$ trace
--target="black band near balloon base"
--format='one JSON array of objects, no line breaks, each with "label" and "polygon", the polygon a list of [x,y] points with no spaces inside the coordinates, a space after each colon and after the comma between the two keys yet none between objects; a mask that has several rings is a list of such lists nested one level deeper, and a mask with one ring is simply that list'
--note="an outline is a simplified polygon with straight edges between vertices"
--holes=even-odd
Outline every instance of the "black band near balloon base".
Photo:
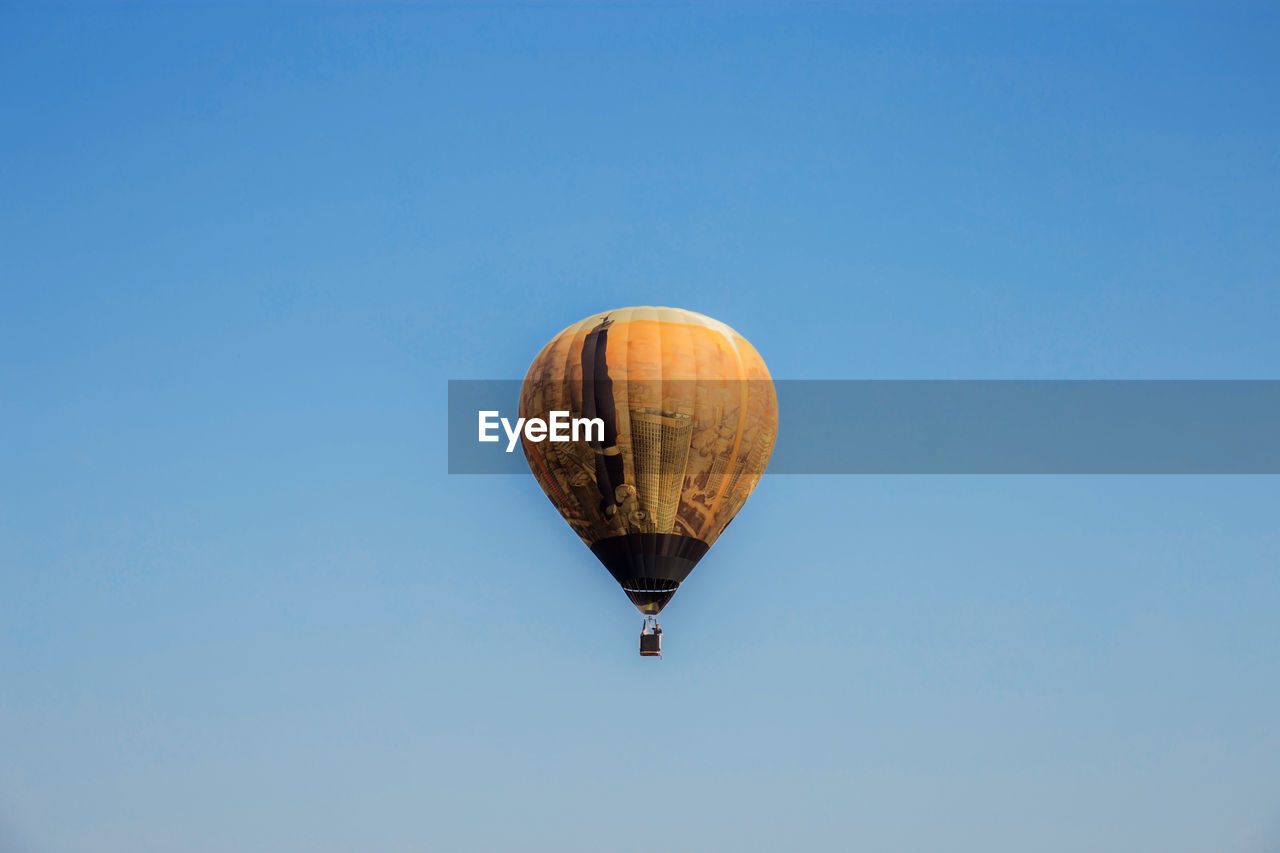
[{"label": "black band near balloon base", "polygon": [[708,545],[700,540],[674,534],[650,533],[632,533],[600,540],[591,545],[591,550],[621,585],[631,601],[643,614],[654,614],[660,612],[708,549]]}]

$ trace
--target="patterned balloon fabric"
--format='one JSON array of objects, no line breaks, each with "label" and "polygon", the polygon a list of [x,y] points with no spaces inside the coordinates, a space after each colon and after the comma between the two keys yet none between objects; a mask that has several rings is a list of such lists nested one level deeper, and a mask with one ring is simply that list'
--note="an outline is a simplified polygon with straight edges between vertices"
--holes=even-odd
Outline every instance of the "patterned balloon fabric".
[{"label": "patterned balloon fabric", "polygon": [[571,527],[611,571],[643,613],[657,613],[742,506],[763,474],[773,447],[778,425],[777,397],[766,364],[749,342],[726,324],[690,311],[658,307],[633,307],[593,315],[559,333],[534,360],[522,386],[520,417],[549,419],[553,411],[569,412],[573,418],[598,419],[604,428],[571,442],[523,442],[525,454],[537,481]]}]

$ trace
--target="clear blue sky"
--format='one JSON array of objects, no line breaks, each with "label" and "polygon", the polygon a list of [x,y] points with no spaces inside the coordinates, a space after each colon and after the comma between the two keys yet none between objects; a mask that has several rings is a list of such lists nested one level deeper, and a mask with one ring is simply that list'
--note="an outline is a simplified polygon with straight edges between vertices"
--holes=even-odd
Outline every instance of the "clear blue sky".
[{"label": "clear blue sky", "polygon": [[0,26],[0,850],[23,852],[490,850],[1275,851],[1280,848],[1280,482],[1276,477],[770,477],[664,614],[668,655],[658,663],[635,655],[638,615],[527,478],[446,475],[444,398],[448,378],[519,378],[541,344],[572,320],[623,304],[683,305],[735,325],[784,378],[1276,378],[1280,357],[1280,19],[1271,5],[1008,4],[551,7],[4,5]]}]

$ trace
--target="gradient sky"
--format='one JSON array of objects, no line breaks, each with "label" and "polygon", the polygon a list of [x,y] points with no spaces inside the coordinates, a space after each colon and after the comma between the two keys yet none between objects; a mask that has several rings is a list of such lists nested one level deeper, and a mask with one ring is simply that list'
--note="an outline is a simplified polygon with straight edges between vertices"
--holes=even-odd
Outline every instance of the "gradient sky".
[{"label": "gradient sky", "polygon": [[0,851],[536,851],[1280,851],[1280,477],[769,477],[664,614],[666,658],[642,661],[634,652],[640,618],[527,477],[447,476],[444,405],[448,378],[518,379],[549,336],[590,313],[633,303],[680,305],[729,322],[753,342],[779,378],[1277,378],[1280,350],[1280,18],[1272,5],[1009,4],[632,6],[0,6]]}]

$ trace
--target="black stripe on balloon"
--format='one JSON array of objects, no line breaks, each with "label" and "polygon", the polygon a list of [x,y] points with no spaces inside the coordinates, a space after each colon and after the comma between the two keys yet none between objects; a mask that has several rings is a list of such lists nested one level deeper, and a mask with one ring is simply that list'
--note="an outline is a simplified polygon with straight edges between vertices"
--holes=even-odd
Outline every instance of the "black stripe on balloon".
[{"label": "black stripe on balloon", "polygon": [[617,446],[618,434],[617,415],[607,361],[607,334],[612,322],[607,316],[585,337],[581,353],[583,414],[585,418],[600,418],[603,422],[603,441],[589,441],[590,446],[595,450],[596,485],[601,497],[599,511],[607,516],[606,510],[617,505],[616,488],[624,483],[623,459]]}]

